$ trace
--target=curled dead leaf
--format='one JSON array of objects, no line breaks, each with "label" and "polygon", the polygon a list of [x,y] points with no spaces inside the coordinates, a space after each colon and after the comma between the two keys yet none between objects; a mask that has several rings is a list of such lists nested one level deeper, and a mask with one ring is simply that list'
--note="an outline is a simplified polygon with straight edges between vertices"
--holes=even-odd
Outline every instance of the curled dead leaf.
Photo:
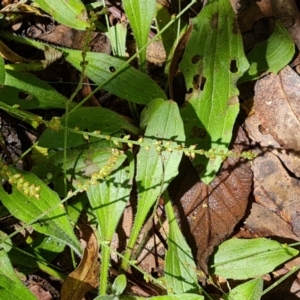
[{"label": "curled dead leaf", "polygon": [[97,239],[95,234],[90,226],[85,225],[81,225],[80,228],[82,237],[86,243],[86,247],[81,261],[76,269],[68,275],[62,286],[61,293],[61,300],[81,300],[87,292],[93,289],[98,287],[99,281],[99,264],[98,259],[99,249]]}]

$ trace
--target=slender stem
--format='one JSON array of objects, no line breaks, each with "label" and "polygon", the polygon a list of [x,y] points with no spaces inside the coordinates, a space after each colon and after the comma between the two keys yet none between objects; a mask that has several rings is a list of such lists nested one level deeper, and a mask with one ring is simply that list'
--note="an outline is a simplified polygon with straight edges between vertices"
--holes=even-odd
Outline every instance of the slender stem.
[{"label": "slender stem", "polygon": [[274,283],[262,292],[262,296],[263,295],[267,293],[271,290],[277,286],[286,279],[294,273],[300,270],[300,266],[296,266],[298,267],[294,267],[286,274]]},{"label": "slender stem", "polygon": [[129,269],[129,261],[132,254],[133,249],[137,240],[138,236],[143,225],[144,219],[145,218],[136,218],[134,223],[133,226],[129,239],[124,256],[124,258],[122,261],[121,268],[126,271]]},{"label": "slender stem", "polygon": [[101,295],[105,295],[107,291],[108,273],[110,265],[110,247],[101,247],[101,254],[102,254],[101,258],[101,262],[100,281],[100,285],[99,294]]}]

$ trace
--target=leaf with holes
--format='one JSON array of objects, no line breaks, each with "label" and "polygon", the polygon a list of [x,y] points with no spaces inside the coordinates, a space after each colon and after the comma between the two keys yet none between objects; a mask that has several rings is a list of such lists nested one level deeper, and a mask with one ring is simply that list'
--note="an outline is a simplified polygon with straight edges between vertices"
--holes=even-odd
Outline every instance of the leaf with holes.
[{"label": "leaf with holes", "polygon": [[[241,36],[238,30],[236,19],[229,0],[210,0],[193,22],[193,29],[184,54],[180,67],[184,75],[187,88],[190,92],[188,101],[181,111],[187,137],[187,144],[196,144],[200,148],[207,150],[214,148],[217,151],[227,151],[232,137],[232,132],[236,117],[239,111],[238,90],[236,87],[236,83],[240,76],[248,69],[249,65],[244,53],[243,49]],[[212,181],[220,167],[222,160],[220,157],[211,157],[210,159],[203,156],[198,156],[193,160],[193,164],[202,180],[207,184]]]},{"label": "leaf with holes", "polygon": [[[160,98],[167,99],[163,90],[147,75],[137,70],[129,65],[126,66],[120,73],[113,77],[113,73],[117,71],[126,62],[118,58],[116,58],[104,53],[87,52],[86,59],[88,63],[84,74],[97,84],[103,87],[103,89],[131,102],[145,105],[155,98]],[[82,52],[76,50],[64,49],[63,51],[66,58],[72,65],[80,71],[82,70],[81,61],[82,63]]]},{"label": "leaf with holes", "polygon": [[65,108],[67,99],[50,86],[49,84],[39,79],[33,75],[28,73],[25,74],[11,70],[6,70],[4,85],[1,87],[0,92],[1,101],[7,104],[12,105],[18,105],[22,109],[42,109],[61,108]]}]

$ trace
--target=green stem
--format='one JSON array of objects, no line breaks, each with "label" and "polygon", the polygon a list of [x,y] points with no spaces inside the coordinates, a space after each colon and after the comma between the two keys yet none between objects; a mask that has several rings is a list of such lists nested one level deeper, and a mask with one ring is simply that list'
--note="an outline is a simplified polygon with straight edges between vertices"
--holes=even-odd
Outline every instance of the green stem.
[{"label": "green stem", "polygon": [[110,265],[110,247],[101,247],[101,252],[102,256],[101,261],[100,282],[100,287],[99,294],[102,295],[106,295],[107,289],[108,273]]},{"label": "green stem", "polygon": [[139,234],[144,222],[144,218],[139,217],[141,218],[136,218],[135,222],[134,222],[132,230],[130,236],[122,262],[121,268],[125,271],[127,271],[129,268],[130,263],[129,262],[134,246],[137,240]]},{"label": "green stem", "polygon": [[298,267],[293,267],[290,271],[278,280],[266,289],[263,291],[261,296],[267,293],[271,290],[277,286],[286,279],[294,273],[300,270],[300,266],[296,266]]}]

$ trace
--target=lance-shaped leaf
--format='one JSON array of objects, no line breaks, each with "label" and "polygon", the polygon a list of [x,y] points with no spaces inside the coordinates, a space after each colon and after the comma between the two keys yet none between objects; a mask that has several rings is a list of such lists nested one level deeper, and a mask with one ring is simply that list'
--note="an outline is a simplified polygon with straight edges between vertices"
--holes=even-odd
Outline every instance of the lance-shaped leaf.
[{"label": "lance-shaped leaf", "polygon": [[[91,185],[87,191],[87,194],[93,211],[96,215],[98,221],[101,240],[110,243],[119,221],[129,199],[132,185],[134,170],[133,159],[128,167],[122,167],[102,181],[95,185]],[[100,284],[100,293],[105,295],[106,291],[108,270],[109,270],[110,247],[102,247],[101,250],[102,257],[101,261]]]},{"label": "lance-shaped leaf", "polygon": [[[115,151],[115,146],[111,141],[103,141],[92,143],[83,147],[78,147],[75,149],[68,150],[67,159],[65,166],[67,179],[71,182],[72,186],[77,186],[86,182],[87,178],[95,176],[96,174],[100,174],[104,168],[108,171],[108,167],[111,172],[116,169],[122,164],[126,157],[126,155],[120,152]],[[33,168],[32,172],[40,178],[47,184],[53,182],[55,186],[55,191],[60,195],[64,195],[64,177],[65,175],[63,169],[65,159],[63,151],[59,151],[54,154]],[[108,164],[113,162],[113,165],[108,166]]]},{"label": "lance-shaped leaf", "polygon": [[265,74],[270,72],[277,73],[286,66],[291,60],[295,52],[295,46],[292,38],[286,29],[281,22],[277,20],[274,31],[270,37],[265,41],[255,46],[251,52],[246,55],[250,63],[250,67],[244,75],[239,79],[239,83],[245,82],[250,80],[254,80]]},{"label": "lance-shaped leaf", "polygon": [[[156,98],[161,98],[166,99],[166,96],[163,90],[147,75],[128,65],[118,74],[114,75],[113,73],[121,67],[125,62],[118,58],[116,58],[104,53],[87,52],[86,59],[88,63],[84,74],[99,85],[103,87],[103,89],[131,102],[142,104],[148,104],[152,100]],[[82,63],[82,51],[66,49],[63,50],[67,60],[76,68],[80,71],[82,70],[81,61]]]},{"label": "lance-shaped leaf", "polygon": [[229,300],[237,300],[241,299],[254,300],[258,300],[260,299],[262,295],[263,285],[263,280],[262,278],[258,278],[246,282],[242,284],[240,284],[229,292],[229,293],[222,296],[222,299]]},{"label": "lance-shaped leaf", "polygon": [[7,70],[5,76],[4,86],[0,89],[0,93],[1,101],[7,104],[12,105],[18,105],[20,109],[40,109],[61,108],[65,108],[66,104],[67,98],[59,93],[46,82],[39,79],[33,75],[28,73],[24,73],[18,72],[11,70]]},{"label": "lance-shaped leaf", "polygon": [[[83,107],[70,113],[68,117],[68,128],[77,128],[80,130],[87,130],[91,132],[96,131],[101,131],[101,134],[106,135],[112,135],[124,129],[131,133],[138,134],[139,129],[121,116],[113,111],[102,107]],[[64,130],[62,129],[55,130],[51,129],[46,129],[41,136],[39,140],[39,146],[47,148],[57,148],[64,147]],[[70,147],[86,144],[86,140],[81,134],[73,133],[68,133],[67,146]],[[61,119],[61,123],[64,127],[66,124],[66,118],[64,115]]]},{"label": "lance-shaped leaf", "polygon": [[11,191],[4,190],[3,186],[0,186],[0,195],[2,203],[9,211],[12,215],[26,223],[32,223],[35,219],[35,222],[30,225],[37,231],[53,237],[67,244],[79,254],[81,253],[81,248],[70,223],[63,205],[60,205],[60,199],[57,194],[52,190],[41,180],[33,174],[22,171],[6,165],[2,163],[0,173],[2,178],[6,179],[10,185]]},{"label": "lance-shaped leaf", "polygon": [[[123,0],[124,9],[128,18],[139,50],[140,49],[147,44],[150,27],[154,17],[156,8],[156,0]],[[139,55],[140,58],[141,70],[144,71],[146,70],[146,49],[142,50]]]},{"label": "lance-shaped leaf", "polygon": [[281,244],[275,241],[262,238],[248,240],[244,239],[231,239],[226,241],[220,245],[217,251],[214,255],[213,260],[212,270],[214,274],[227,278],[240,279],[246,279],[259,276],[273,271],[278,266],[284,262],[298,255],[299,251],[286,245]]},{"label": "lance-shaped leaf", "polygon": [[[151,108],[151,115],[149,119],[145,135],[144,143],[148,143],[148,147],[142,147],[137,156],[137,173],[136,178],[138,193],[138,205],[133,228],[130,237],[125,258],[129,259],[131,249],[133,248],[141,228],[149,211],[159,196],[166,188],[174,177],[178,174],[178,167],[183,153],[177,150],[172,151],[164,150],[161,144],[156,140],[159,140],[164,143],[169,142],[170,147],[174,149],[185,140],[184,130],[182,120],[180,116],[177,104],[172,101],[165,101],[160,103],[162,104]],[[128,268],[124,259],[123,268]]]},{"label": "lance-shaped leaf", "polygon": [[[181,113],[184,121],[187,138],[187,144],[197,144],[199,148],[207,150],[213,148],[217,151],[226,151],[231,140],[233,126],[237,115],[239,111],[238,90],[236,87],[236,82],[249,66],[248,62],[244,55],[241,36],[238,30],[235,16],[230,3],[228,0],[220,0],[218,1],[210,0],[193,22],[193,29],[184,54],[180,67],[184,75],[187,88],[190,93],[190,99],[182,109]],[[209,183],[214,177],[222,162],[220,157],[212,157],[209,159],[204,156],[198,156],[193,160],[193,164],[197,170],[201,178],[205,183]]]},{"label": "lance-shaped leaf", "polygon": [[164,193],[164,199],[166,203],[166,211],[169,225],[168,242],[168,249],[166,254],[165,267],[165,275],[167,284],[169,289],[175,294],[190,292],[196,292],[200,290],[198,283],[196,270],[197,270],[196,264],[193,257],[192,252],[181,232],[174,213],[171,202],[167,194],[168,193]]},{"label": "lance-shaped leaf", "polygon": [[14,270],[8,257],[6,252],[2,249],[0,252],[0,298],[3,299],[27,300],[35,300],[37,299],[24,285],[19,279]]},{"label": "lance-shaped leaf", "polygon": [[44,0],[36,0],[35,2],[45,11],[51,15],[54,19],[60,23],[79,30],[87,30],[85,29],[91,25],[88,22],[87,13],[84,5],[82,1],[78,0],[50,0],[52,1]]}]

